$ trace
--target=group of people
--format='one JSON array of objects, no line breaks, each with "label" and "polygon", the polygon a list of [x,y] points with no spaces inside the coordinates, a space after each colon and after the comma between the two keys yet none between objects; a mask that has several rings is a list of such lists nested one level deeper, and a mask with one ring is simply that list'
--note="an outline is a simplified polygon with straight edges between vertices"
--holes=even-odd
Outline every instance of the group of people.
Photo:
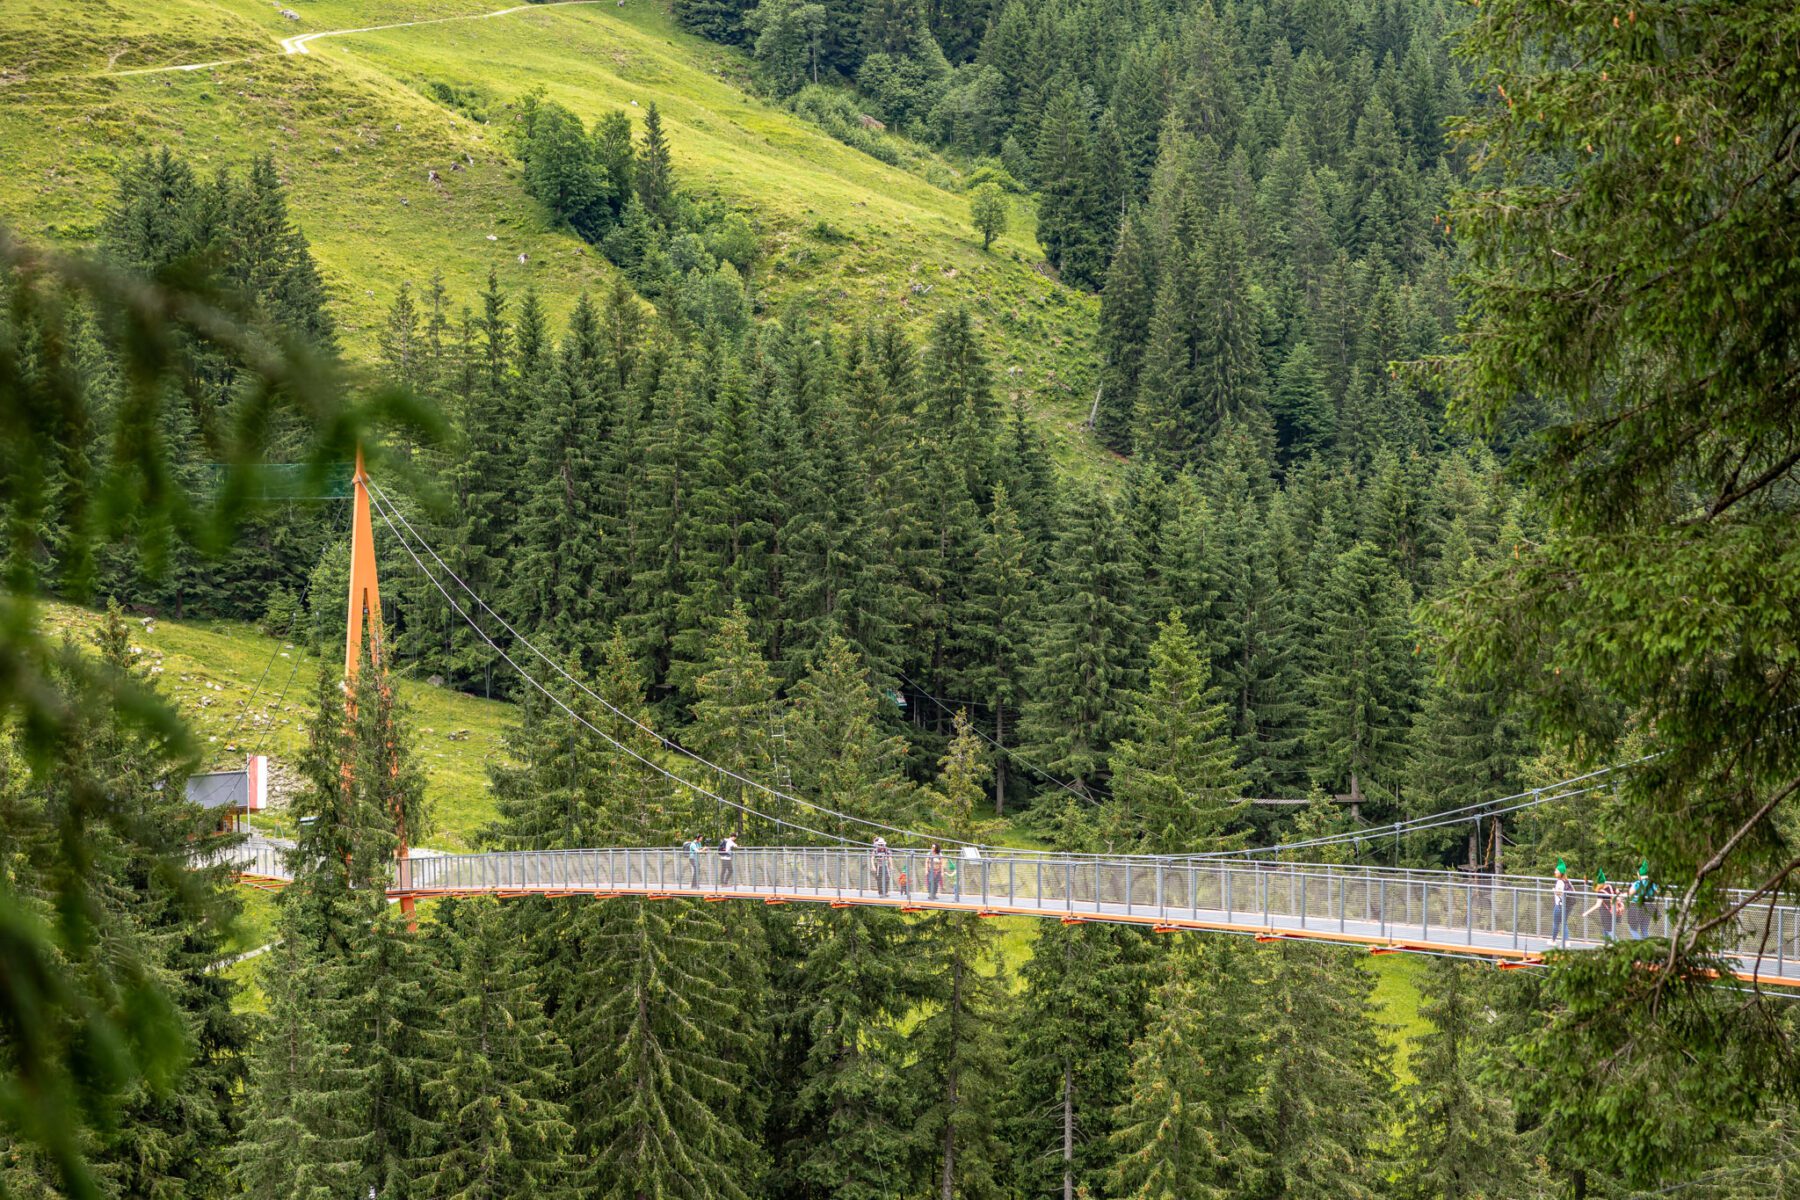
[{"label": "group of people", "polygon": [[[719,866],[717,884],[722,887],[732,885],[734,876],[734,854],[738,846],[736,838],[728,834],[718,845],[717,850]],[[683,844],[683,848],[688,854],[691,871],[691,887],[697,890],[700,886],[700,855],[708,849],[707,839],[696,834]]]},{"label": "group of people", "polygon": [[[1598,913],[1602,940],[1608,942],[1616,940],[1619,919],[1623,916],[1630,939],[1639,940],[1649,937],[1658,887],[1651,879],[1647,861],[1640,864],[1635,881],[1628,884],[1610,882],[1603,870],[1598,870],[1589,888],[1593,901],[1580,915],[1585,919]],[[1566,863],[1558,860],[1552,891],[1553,900],[1550,945],[1568,946],[1571,902],[1580,885],[1569,878]]]},{"label": "group of people", "polygon": [[[893,852],[883,837],[877,836],[871,848],[870,868],[879,895],[886,896],[897,879],[898,889],[904,896],[911,896],[907,872],[903,868],[896,872]],[[945,858],[939,843],[933,843],[925,855],[925,879],[929,899],[935,900],[940,889],[945,888],[946,870]],[[716,885],[720,887],[732,887],[734,880],[734,855],[739,846],[736,837],[728,834],[716,847],[718,866]],[[711,848],[705,836],[695,835],[683,843],[682,849],[687,853],[690,865],[690,887],[697,890],[701,887],[701,856]]]},{"label": "group of people", "polygon": [[[878,895],[887,896],[896,879],[901,896],[910,898],[910,882],[904,866],[896,873],[893,852],[883,837],[877,835],[871,847],[870,865]],[[928,899],[935,900],[940,889],[945,887],[946,865],[940,844],[933,842],[925,855],[925,874]]]}]

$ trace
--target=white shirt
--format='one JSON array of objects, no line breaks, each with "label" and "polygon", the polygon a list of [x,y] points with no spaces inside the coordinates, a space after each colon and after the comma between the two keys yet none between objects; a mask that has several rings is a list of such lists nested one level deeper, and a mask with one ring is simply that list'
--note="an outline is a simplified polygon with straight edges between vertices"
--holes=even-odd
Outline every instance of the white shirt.
[{"label": "white shirt", "polygon": [[1554,882],[1553,891],[1555,902],[1560,903],[1564,902],[1569,889],[1569,884],[1567,879],[1563,877],[1557,877]]}]

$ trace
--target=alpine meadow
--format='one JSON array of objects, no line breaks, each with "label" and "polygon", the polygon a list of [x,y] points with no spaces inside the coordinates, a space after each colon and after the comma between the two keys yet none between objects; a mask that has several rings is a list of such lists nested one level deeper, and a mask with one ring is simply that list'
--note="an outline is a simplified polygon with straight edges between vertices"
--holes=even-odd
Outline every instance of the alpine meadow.
[{"label": "alpine meadow", "polygon": [[1497,0],[0,0],[0,1200],[1800,1200],[1800,7]]}]

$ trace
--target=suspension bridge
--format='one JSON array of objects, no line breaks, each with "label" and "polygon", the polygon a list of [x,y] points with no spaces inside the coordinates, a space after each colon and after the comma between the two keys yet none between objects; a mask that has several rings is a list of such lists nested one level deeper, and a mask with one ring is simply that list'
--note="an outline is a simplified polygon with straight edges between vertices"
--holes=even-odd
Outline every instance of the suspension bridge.
[{"label": "suspension bridge", "polygon": [[[403,829],[387,892],[409,914],[418,900],[449,896],[645,898],[876,907],[911,913],[944,912],[1137,925],[1163,934],[1190,931],[1349,945],[1374,953],[1414,953],[1485,959],[1510,970],[1540,965],[1547,949],[1593,949],[1613,940],[1672,936],[1676,920],[1670,904],[1658,899],[1641,905],[1607,903],[1572,880],[1559,902],[1556,880],[1533,876],[1286,861],[1310,851],[1485,819],[1611,788],[1618,768],[1605,768],[1559,785],[1382,827],[1255,850],[1181,856],[1098,855],[1010,850],[939,838],[840,811],[721,767],[642,724],[571,675],[485,604],[444,562],[367,475],[359,454],[355,470],[345,671],[354,675],[366,630],[372,655],[381,655],[372,512],[379,512],[392,535],[458,616],[529,685],[601,740],[688,790],[781,834],[823,844],[741,846],[728,857],[716,850],[647,846],[412,855]],[[1800,907],[1737,891],[1725,897],[1731,916],[1718,943],[1726,973],[1758,986],[1800,987]],[[572,688],[639,730],[646,744],[768,800],[754,804],[713,791],[595,725],[518,661],[533,655]],[[214,849],[246,883],[278,889],[293,880],[298,856],[293,842],[255,836]],[[809,824],[764,811],[777,806],[808,814]],[[495,641],[493,628],[506,631],[512,651]],[[924,848],[935,841],[948,848],[935,858]],[[830,830],[855,828],[867,841]]]}]

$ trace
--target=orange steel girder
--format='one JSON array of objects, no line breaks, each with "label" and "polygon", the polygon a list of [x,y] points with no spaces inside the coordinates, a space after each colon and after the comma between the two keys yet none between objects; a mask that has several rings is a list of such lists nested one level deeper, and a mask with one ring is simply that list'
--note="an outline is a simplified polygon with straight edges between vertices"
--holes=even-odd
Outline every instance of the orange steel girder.
[{"label": "orange steel girder", "polygon": [[[353,510],[345,660],[345,677],[347,688],[347,710],[352,719],[355,715],[354,680],[358,670],[363,640],[366,633],[372,664],[381,664],[381,610],[368,481],[361,446],[357,447],[353,485]],[[407,837],[401,814],[395,813],[397,844],[396,857],[401,909],[414,929],[415,900],[407,890],[411,883]],[[346,764],[346,781],[351,768]]]}]

